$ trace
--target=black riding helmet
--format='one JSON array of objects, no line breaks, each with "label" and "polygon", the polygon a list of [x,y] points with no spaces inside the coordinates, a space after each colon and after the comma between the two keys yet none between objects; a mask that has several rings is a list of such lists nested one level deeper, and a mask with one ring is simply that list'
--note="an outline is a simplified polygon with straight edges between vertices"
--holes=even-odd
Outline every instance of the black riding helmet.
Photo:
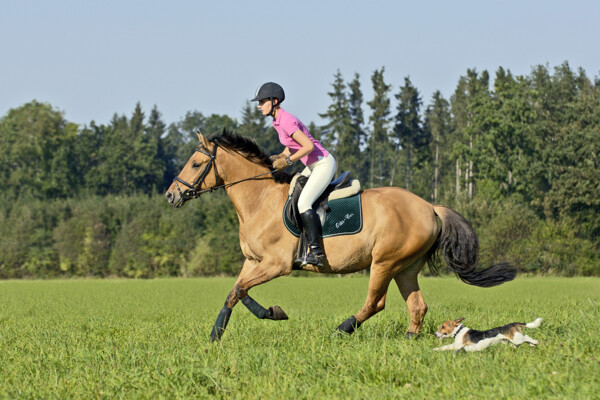
[{"label": "black riding helmet", "polygon": [[266,99],[274,100],[275,98],[279,99],[279,103],[283,102],[285,98],[285,94],[283,88],[279,84],[272,82],[267,82],[260,86],[257,90],[254,98],[250,101],[260,101]]}]

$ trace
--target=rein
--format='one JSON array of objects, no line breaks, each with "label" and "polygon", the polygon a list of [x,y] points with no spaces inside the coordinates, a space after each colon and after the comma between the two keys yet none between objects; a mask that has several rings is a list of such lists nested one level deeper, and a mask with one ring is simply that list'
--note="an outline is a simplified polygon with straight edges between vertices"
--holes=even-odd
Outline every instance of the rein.
[{"label": "rein", "polygon": [[[219,182],[219,178],[216,166],[216,154],[218,143],[215,139],[214,143],[214,148],[211,154],[201,144],[194,150],[210,157],[209,161],[200,175],[191,184],[182,179],[177,176],[174,178],[174,182],[180,195],[180,201],[186,201],[192,199],[199,198],[201,194],[214,191],[222,188],[226,188],[242,182],[252,180],[256,178],[272,174],[278,170],[274,170],[247,178],[225,184],[213,186],[211,188],[199,190],[211,168],[213,168],[215,177],[215,182]],[[189,189],[182,191],[178,183],[178,182],[188,187]]]}]

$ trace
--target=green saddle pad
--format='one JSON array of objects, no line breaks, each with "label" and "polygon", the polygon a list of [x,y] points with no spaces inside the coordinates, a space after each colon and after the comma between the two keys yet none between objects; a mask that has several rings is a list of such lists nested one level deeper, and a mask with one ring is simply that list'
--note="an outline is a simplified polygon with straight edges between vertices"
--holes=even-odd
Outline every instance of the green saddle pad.
[{"label": "green saddle pad", "polygon": [[[326,217],[322,231],[322,237],[324,238],[342,235],[351,235],[360,232],[362,228],[362,219],[361,198],[360,193],[347,198],[331,200],[328,203],[330,211],[326,213]],[[289,205],[290,200],[288,199],[284,207],[283,214],[284,223],[287,229],[298,238],[301,232],[286,216],[286,210]]]}]

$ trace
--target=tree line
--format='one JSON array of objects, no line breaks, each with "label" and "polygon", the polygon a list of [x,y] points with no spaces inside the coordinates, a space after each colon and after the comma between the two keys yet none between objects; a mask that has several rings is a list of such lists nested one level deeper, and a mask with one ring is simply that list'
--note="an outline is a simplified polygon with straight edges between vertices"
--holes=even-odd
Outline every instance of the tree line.
[{"label": "tree line", "polygon": [[[408,76],[397,88],[386,82],[384,66],[371,74],[372,99],[364,99],[358,72],[347,82],[338,69],[329,90],[330,105],[320,116],[326,122],[322,127],[311,123],[308,129],[337,157],[338,171],[349,170],[360,179],[363,187],[400,186],[432,202],[449,205],[468,217],[481,237],[482,263],[503,259],[515,262],[523,272],[566,275],[600,275],[600,174],[597,166],[600,137],[600,78],[590,79],[581,68],[574,72],[566,61],[552,70],[539,64],[528,75],[516,76],[501,66],[492,80],[488,72],[469,69],[459,79],[454,93],[446,100],[438,90],[426,103]],[[196,130],[209,133],[226,127],[253,138],[270,154],[282,151],[275,132],[253,103],[244,103],[240,121],[228,116],[189,111],[180,121],[166,126],[156,106],[146,115],[139,102],[130,116],[116,114],[108,124],[78,124],[65,120],[64,114],[47,104],[34,101],[8,111],[0,120],[0,278],[75,276],[118,276],[137,277],[236,274],[241,264],[235,211],[223,193],[206,195],[180,210],[170,209],[162,195],[197,145]]]}]

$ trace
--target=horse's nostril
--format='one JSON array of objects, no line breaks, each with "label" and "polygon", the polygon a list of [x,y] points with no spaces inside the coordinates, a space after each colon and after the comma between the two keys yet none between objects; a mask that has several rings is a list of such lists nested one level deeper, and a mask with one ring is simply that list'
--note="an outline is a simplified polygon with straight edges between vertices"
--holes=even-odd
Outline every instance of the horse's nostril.
[{"label": "horse's nostril", "polygon": [[168,192],[167,191],[165,195],[167,199],[169,202],[173,202],[172,201],[173,196],[172,193]]}]

